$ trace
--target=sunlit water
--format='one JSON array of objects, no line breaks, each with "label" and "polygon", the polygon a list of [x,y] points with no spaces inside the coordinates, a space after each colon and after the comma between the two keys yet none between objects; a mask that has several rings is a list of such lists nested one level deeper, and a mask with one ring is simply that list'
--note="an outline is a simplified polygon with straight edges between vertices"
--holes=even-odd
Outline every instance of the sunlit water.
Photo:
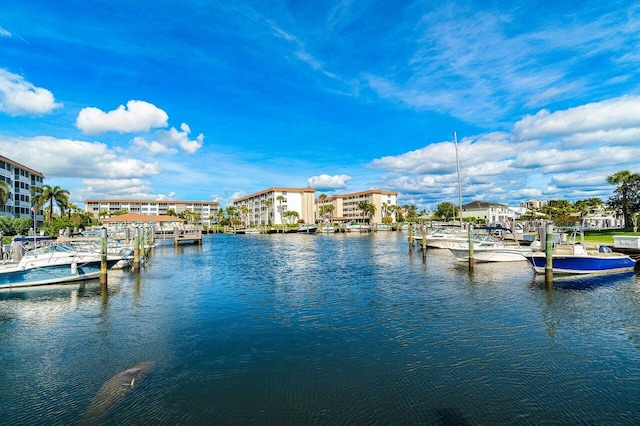
[{"label": "sunlit water", "polygon": [[[431,250],[424,259],[419,249],[410,250],[404,233],[381,233],[370,235],[216,235],[206,237],[202,246],[156,247],[148,264],[138,275],[115,270],[109,277],[109,296],[102,299],[98,283],[0,293],[0,424],[75,424],[85,420],[115,424],[558,424],[635,424],[640,418],[640,284],[636,274],[556,281],[558,288],[549,292],[527,263],[477,265],[472,273],[447,251]],[[100,420],[83,417],[94,396],[111,377],[143,361],[155,361],[155,368],[120,397],[112,399]]]}]

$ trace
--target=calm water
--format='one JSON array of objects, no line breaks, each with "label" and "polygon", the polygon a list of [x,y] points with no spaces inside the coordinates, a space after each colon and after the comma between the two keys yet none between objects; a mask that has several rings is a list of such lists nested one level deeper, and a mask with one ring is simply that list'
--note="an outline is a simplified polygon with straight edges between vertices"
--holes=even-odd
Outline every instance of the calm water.
[{"label": "calm water", "polygon": [[634,273],[616,277],[557,281],[562,287],[548,292],[527,263],[477,265],[472,274],[447,251],[429,251],[424,261],[420,250],[409,251],[405,233],[382,233],[371,235],[322,235],[208,236],[201,246],[157,247],[147,267],[138,274],[115,272],[109,276],[109,297],[101,298],[98,284],[0,293],[0,424],[77,424],[98,392],[111,377],[143,361],[154,361],[155,367],[147,377],[140,377],[128,394],[106,398],[109,406],[101,421],[108,424],[515,424],[637,424],[640,414],[640,280]]}]

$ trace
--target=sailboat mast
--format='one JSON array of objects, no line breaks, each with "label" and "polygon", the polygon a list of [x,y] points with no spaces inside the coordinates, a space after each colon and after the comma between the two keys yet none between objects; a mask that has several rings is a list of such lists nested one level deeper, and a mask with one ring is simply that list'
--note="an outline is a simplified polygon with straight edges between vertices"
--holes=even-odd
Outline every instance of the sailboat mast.
[{"label": "sailboat mast", "polygon": [[456,158],[457,179],[458,183],[458,197],[459,215],[460,225],[463,229],[462,214],[461,216],[462,204],[462,198],[461,183],[460,174],[459,159],[457,141],[457,135],[455,131],[453,133]]}]

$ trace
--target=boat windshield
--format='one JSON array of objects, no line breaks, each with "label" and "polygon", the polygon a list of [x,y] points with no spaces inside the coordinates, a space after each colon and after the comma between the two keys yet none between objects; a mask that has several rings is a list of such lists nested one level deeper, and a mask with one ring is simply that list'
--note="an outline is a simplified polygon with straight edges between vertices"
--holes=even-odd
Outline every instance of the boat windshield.
[{"label": "boat windshield", "polygon": [[58,244],[50,245],[38,248],[34,250],[29,251],[25,256],[35,256],[53,253],[57,253],[61,252],[68,253],[74,252],[73,248],[66,245]]}]

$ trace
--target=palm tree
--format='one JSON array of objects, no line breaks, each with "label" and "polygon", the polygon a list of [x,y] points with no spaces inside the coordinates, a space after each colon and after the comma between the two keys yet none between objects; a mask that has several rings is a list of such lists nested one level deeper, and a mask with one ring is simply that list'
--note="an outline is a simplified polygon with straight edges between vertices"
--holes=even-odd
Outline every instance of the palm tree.
[{"label": "palm tree", "polygon": [[42,186],[31,187],[31,193],[33,197],[32,202],[37,212],[48,202],[49,206],[47,217],[47,221],[51,221],[53,216],[54,201],[60,209],[62,217],[64,210],[68,203],[69,191],[57,186],[52,187],[48,185],[42,185]]},{"label": "palm tree", "polygon": [[283,217],[283,213],[284,213],[282,209],[282,203],[287,199],[282,195],[280,195],[275,198],[278,200],[279,204],[279,208],[281,216],[281,221],[284,225]]},{"label": "palm tree", "polygon": [[11,193],[10,191],[11,189],[9,185],[4,181],[0,181],[0,207],[4,207],[6,203],[9,199]]},{"label": "palm tree", "polygon": [[229,221],[232,226],[235,225],[235,219],[237,215],[237,207],[234,205],[230,205],[225,208],[225,210],[226,214],[229,219]]},{"label": "palm tree", "polygon": [[334,209],[334,205],[322,205],[319,210],[320,216],[331,221],[332,215],[332,213]]},{"label": "palm tree", "polygon": [[638,204],[640,180],[640,174],[632,173],[628,170],[622,170],[607,178],[607,182],[613,185],[618,185],[614,192],[616,194],[609,198],[608,204],[612,207],[620,209],[623,214],[625,226],[629,226],[631,216],[634,212],[634,205]]},{"label": "palm tree", "polygon": [[358,202],[357,204],[358,210],[359,208],[361,212],[364,220],[365,214],[365,213],[368,208],[369,203],[365,200]]},{"label": "palm tree", "polygon": [[267,210],[268,220],[268,225],[271,225],[271,221],[272,213],[271,207],[273,204],[273,199],[269,199],[265,200],[264,204]]},{"label": "palm tree", "polygon": [[244,224],[245,226],[249,226],[248,219],[249,212],[249,208],[245,205],[243,205],[239,207],[240,214],[241,213],[244,220]]},{"label": "palm tree", "polygon": [[72,213],[79,212],[81,211],[77,205],[73,203],[68,203],[66,207],[67,207],[67,216],[70,220]]},{"label": "palm tree", "polygon": [[375,214],[377,209],[375,205],[371,203],[367,203],[363,212],[365,213],[366,217],[368,217],[369,224],[371,224],[372,219]]},{"label": "palm tree", "polygon": [[287,222],[290,222],[292,225],[295,221],[295,220],[299,218],[299,214],[297,211],[291,210],[289,210],[285,212],[284,215],[287,219]]}]

